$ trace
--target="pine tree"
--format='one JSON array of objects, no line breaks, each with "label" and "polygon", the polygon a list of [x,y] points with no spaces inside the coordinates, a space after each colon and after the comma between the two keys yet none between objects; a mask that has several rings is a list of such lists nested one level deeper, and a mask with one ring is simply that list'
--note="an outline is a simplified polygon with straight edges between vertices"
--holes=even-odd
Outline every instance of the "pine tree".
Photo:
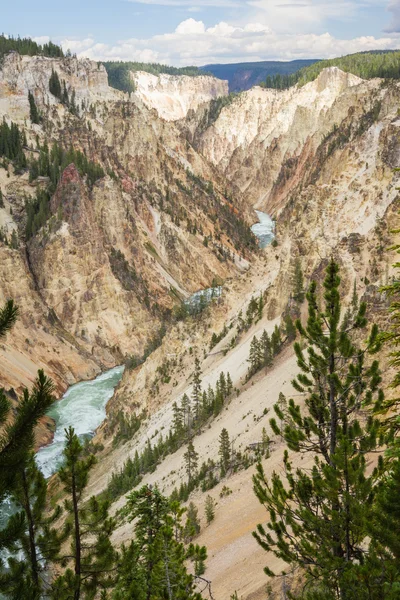
[{"label": "pine tree", "polygon": [[195,477],[197,471],[198,461],[198,455],[194,447],[193,442],[191,439],[188,444],[187,449],[183,456],[185,464],[186,471],[188,478],[188,485],[190,486],[194,477]]},{"label": "pine tree", "polygon": [[273,332],[271,336],[271,340],[272,354],[274,356],[276,356],[281,350],[282,345],[281,332],[280,328],[276,325]]},{"label": "pine tree", "polygon": [[53,69],[49,80],[49,92],[61,101],[62,95],[62,90],[60,80],[57,72]]},{"label": "pine tree", "polygon": [[207,495],[205,503],[205,512],[206,520],[208,525],[214,520],[215,516],[215,503],[213,499],[210,495]]},{"label": "pine tree", "polygon": [[261,449],[261,453],[265,458],[269,458],[270,456],[270,438],[268,435],[265,427],[264,426],[262,430]]},{"label": "pine tree", "polygon": [[225,376],[223,372],[221,372],[219,378],[219,387],[221,394],[222,398],[225,399],[227,395],[226,385],[226,381]]},{"label": "pine tree", "polygon": [[[32,470],[30,466],[31,462],[30,454],[34,444],[34,429],[38,421],[46,412],[54,400],[52,382],[44,375],[43,371],[39,371],[31,393],[26,388],[14,411],[3,388],[0,391],[0,502],[4,501],[5,497],[10,494],[14,494],[17,501],[21,498],[21,479],[28,478]],[[34,586],[39,567],[35,567],[35,558],[27,546],[26,560],[10,559],[9,565],[10,569],[9,573],[3,573],[3,565],[0,560],[0,586],[2,590],[10,589],[18,597],[18,589],[15,589],[14,584],[23,586],[23,582],[33,581],[32,590],[32,596],[38,593]],[[5,528],[0,531],[0,551],[5,548],[10,550],[15,549],[15,544],[20,540],[31,540],[32,529],[27,539],[26,534],[26,526],[32,528],[32,519],[27,516],[23,510],[8,519]],[[18,315],[18,308],[11,299],[0,310],[0,338],[4,338],[14,325]],[[35,505],[34,510],[39,512],[40,500]],[[22,485],[23,492],[30,494],[26,486]],[[32,505],[24,504],[28,512]]]},{"label": "pine tree", "polygon": [[175,437],[180,438],[183,432],[184,426],[184,418],[182,414],[182,409],[178,407],[177,403],[175,401],[173,404],[173,424],[172,424],[174,435]]},{"label": "pine tree", "polygon": [[272,365],[272,350],[271,341],[269,336],[265,328],[261,336],[260,343],[261,347],[262,363],[264,366],[268,367]]},{"label": "pine tree", "polygon": [[225,427],[221,432],[219,439],[219,449],[220,463],[222,475],[225,475],[229,467],[230,462],[231,458],[231,445],[228,432]]},{"label": "pine tree", "polygon": [[305,295],[304,292],[304,282],[303,275],[300,258],[296,258],[295,263],[295,268],[293,280],[293,298],[300,304],[304,302]]},{"label": "pine tree", "polygon": [[294,324],[290,315],[291,314],[287,314],[284,318],[285,333],[288,342],[292,342],[295,340],[297,332]]},{"label": "pine tree", "polygon": [[201,366],[198,357],[195,357],[195,368],[193,378],[192,396],[194,416],[195,420],[198,421],[200,416],[201,396]]},{"label": "pine tree", "polygon": [[18,470],[14,487],[10,497],[11,501],[18,512],[10,518],[7,528],[1,532],[2,537],[9,536],[9,531],[15,530],[15,526],[22,522],[23,525],[15,544],[21,549],[18,554],[13,556],[9,561],[7,574],[0,575],[0,587],[6,598],[28,597],[28,589],[31,598],[39,598],[48,591],[48,582],[45,573],[49,563],[57,560],[63,538],[52,526],[61,513],[61,507],[57,507],[54,512],[46,514],[47,492],[47,483],[43,475],[36,466],[34,455],[31,454],[25,465]]},{"label": "pine tree", "polygon": [[183,532],[184,537],[186,542],[190,541],[200,533],[200,522],[198,516],[198,510],[194,503],[190,501],[187,511],[186,516],[186,520]]},{"label": "pine tree", "polygon": [[65,532],[72,534],[70,559],[73,563],[73,570],[69,567],[65,573],[56,579],[53,588],[53,597],[59,600],[66,600],[70,598],[76,600],[87,597],[95,597],[97,592],[112,587],[114,580],[116,553],[111,544],[110,537],[115,527],[115,521],[108,516],[109,502],[92,496],[87,502],[83,502],[83,495],[88,483],[89,473],[95,461],[95,457],[91,454],[86,458],[82,457],[82,446],[72,427],[66,430],[66,445],[64,451],[64,457],[65,463],[58,473],[68,498],[65,502],[65,510],[70,516],[72,525],[67,521]]},{"label": "pine tree", "polygon": [[233,386],[232,380],[229,372],[227,372],[226,379],[226,396],[228,397],[232,394]]},{"label": "pine tree", "polygon": [[[129,495],[124,512],[128,519],[135,522],[135,538],[128,548],[123,548],[120,563],[118,582],[113,596],[114,600],[179,600],[201,600],[201,594],[195,590],[196,570],[200,568],[199,562],[206,557],[206,548],[191,546],[186,550],[181,541],[182,533],[181,517],[183,512],[177,502],[170,503],[156,488],[145,486]],[[186,560],[194,561],[195,575],[187,573]]]},{"label": "pine tree", "polygon": [[181,413],[182,415],[184,428],[190,433],[192,420],[192,416],[191,409],[190,400],[186,394],[184,394],[182,398],[181,405]]},{"label": "pine tree", "polygon": [[250,349],[248,361],[250,362],[250,366],[249,373],[251,375],[257,372],[260,368],[262,364],[262,357],[260,343],[255,335],[252,340],[250,345]]},{"label": "pine tree", "polygon": [[[288,451],[284,453],[285,478],[274,472],[269,480],[260,463],[253,480],[255,493],[270,515],[269,531],[259,524],[254,535],[264,549],[272,552],[290,565],[303,567],[308,580],[318,582],[320,597],[346,600],[363,596],[356,576],[365,560],[365,545],[372,494],[373,478],[366,473],[366,453],[376,448],[379,423],[370,410],[378,408],[384,399],[379,388],[380,378],[378,364],[375,360],[367,366],[365,358],[378,350],[377,327],[373,325],[366,346],[360,349],[353,340],[353,332],[364,329],[367,323],[365,316],[366,306],[362,304],[349,330],[345,332],[340,328],[341,308],[339,293],[340,280],[337,265],[332,259],[328,266],[324,283],[324,309],[319,308],[317,301],[316,284],[312,283],[308,295],[308,320],[306,328],[297,321],[297,327],[302,339],[308,342],[308,355],[297,342],[295,348],[300,372],[293,384],[298,392],[305,395],[305,410],[290,400],[287,414],[282,413],[278,405],[274,406],[277,417],[285,422],[283,435],[289,450],[296,453],[309,453],[314,459],[313,469],[293,468]],[[280,428],[274,418],[270,424],[276,436],[280,434]],[[266,574],[273,575],[270,569],[265,567]]]},{"label": "pine tree", "polygon": [[32,123],[37,124],[40,122],[40,119],[38,110],[36,104],[35,99],[31,91],[28,92],[28,97],[30,109],[30,118]]}]

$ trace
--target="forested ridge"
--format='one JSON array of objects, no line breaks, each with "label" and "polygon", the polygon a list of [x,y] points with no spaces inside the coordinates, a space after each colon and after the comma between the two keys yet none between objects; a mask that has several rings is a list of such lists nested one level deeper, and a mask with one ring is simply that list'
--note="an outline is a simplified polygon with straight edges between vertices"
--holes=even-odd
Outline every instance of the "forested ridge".
[{"label": "forested ridge", "polygon": [[5,36],[3,33],[0,37],[0,59],[6,54],[12,51],[17,52],[21,55],[37,56],[37,55],[55,58],[64,57],[64,52],[60,46],[50,41],[42,45],[27,37],[22,38],[18,36],[19,37]]},{"label": "forested ridge", "polygon": [[286,89],[297,84],[301,86],[316,79],[323,69],[330,67],[337,67],[345,72],[351,73],[364,79],[370,79],[375,77],[393,79],[400,79],[400,51],[375,51],[371,52],[362,52],[332,59],[319,61],[292,74],[269,76],[261,86],[274,89]]},{"label": "forested ridge", "polygon": [[130,76],[131,72],[143,71],[155,75],[163,74],[185,76],[196,77],[208,75],[210,74],[194,66],[189,66],[180,68],[162,64],[154,63],[146,63],[126,61],[107,61],[102,63],[107,70],[110,86],[125,92],[134,92],[134,85]]}]

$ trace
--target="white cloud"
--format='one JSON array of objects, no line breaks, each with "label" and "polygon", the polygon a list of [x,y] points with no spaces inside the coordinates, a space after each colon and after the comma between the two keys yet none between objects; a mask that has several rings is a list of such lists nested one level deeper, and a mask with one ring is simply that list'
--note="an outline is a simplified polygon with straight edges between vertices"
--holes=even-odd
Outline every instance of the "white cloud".
[{"label": "white cloud", "polygon": [[35,41],[37,44],[42,45],[48,43],[50,40],[49,36],[35,36],[37,37],[32,37],[33,41]]},{"label": "white cloud", "polygon": [[303,58],[327,58],[366,50],[400,48],[400,37],[393,35],[378,38],[371,36],[364,36],[351,39],[338,39],[327,32],[317,33],[280,33],[259,22],[248,23],[240,27],[222,21],[207,29],[203,21],[191,18],[181,22],[173,32],[154,36],[148,39],[139,39],[135,38],[121,41],[114,46],[95,42],[91,37],[81,40],[65,40],[61,43],[64,49],[69,48],[80,56],[86,56],[95,60],[129,60],[145,62],[160,62],[180,66],[192,64],[201,65],[216,62],[234,62],[264,60],[289,60]]},{"label": "white cloud", "polygon": [[205,33],[205,27],[203,21],[196,21],[193,17],[180,23],[177,27],[175,31],[176,34],[184,36],[190,35],[203,34]]}]

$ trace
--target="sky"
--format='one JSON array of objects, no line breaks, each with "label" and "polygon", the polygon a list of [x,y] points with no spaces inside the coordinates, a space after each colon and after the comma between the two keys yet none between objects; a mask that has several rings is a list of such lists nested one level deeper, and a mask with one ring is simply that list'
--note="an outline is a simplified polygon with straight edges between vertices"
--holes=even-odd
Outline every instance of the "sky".
[{"label": "sky", "polygon": [[31,37],[42,43],[50,39],[77,54],[97,60],[130,60],[144,62],[159,62],[178,66],[268,60],[291,60],[303,58],[330,58],[364,50],[400,48],[400,0],[69,0],[65,2],[50,0],[0,0],[1,28],[4,33]]}]

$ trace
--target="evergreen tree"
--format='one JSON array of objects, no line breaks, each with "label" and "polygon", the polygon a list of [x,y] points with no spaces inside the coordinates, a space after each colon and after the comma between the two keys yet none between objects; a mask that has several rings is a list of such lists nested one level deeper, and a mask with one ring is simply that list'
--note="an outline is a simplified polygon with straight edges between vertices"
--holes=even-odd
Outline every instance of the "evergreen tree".
[{"label": "evergreen tree", "polygon": [[200,533],[200,522],[198,516],[198,510],[194,503],[190,501],[187,511],[186,516],[186,520],[183,532],[185,541],[190,541]]},{"label": "evergreen tree", "polygon": [[250,375],[256,373],[260,368],[262,364],[262,358],[261,349],[259,341],[255,335],[251,341],[250,348],[249,357],[248,361],[250,362]]},{"label": "evergreen tree", "polygon": [[285,333],[288,342],[292,342],[295,340],[297,331],[295,326],[289,313],[284,318]]},{"label": "evergreen tree", "polygon": [[[15,409],[13,409],[4,389],[0,389],[0,502],[3,502],[7,495],[14,494],[16,500],[24,503],[24,509],[9,518],[4,529],[0,530],[0,550],[7,549],[13,551],[20,540],[24,541],[27,561],[10,558],[8,573],[3,571],[3,565],[0,559],[0,587],[18,597],[18,585],[23,587],[23,582],[32,582],[32,599],[38,592],[35,582],[39,569],[29,543],[32,539],[32,519],[27,514],[31,508],[34,514],[39,513],[42,505],[40,500],[32,507],[30,494],[32,466],[30,456],[34,443],[34,429],[38,421],[46,412],[54,400],[52,382],[40,370],[31,392],[25,389]],[[18,315],[18,309],[11,299],[0,310],[0,338],[4,338],[14,325]],[[26,493],[29,497],[29,506],[26,502]],[[27,524],[30,529],[27,537],[26,530]],[[36,542],[37,528],[33,533]]]},{"label": "evergreen tree", "polygon": [[262,432],[262,454],[266,457],[264,458],[269,458],[270,454],[270,439],[268,435],[265,427],[263,427]]},{"label": "evergreen tree", "polygon": [[183,432],[184,426],[184,418],[182,414],[182,409],[178,407],[177,403],[175,401],[173,404],[173,430],[175,437],[180,438]]},{"label": "evergreen tree", "polygon": [[[308,320],[306,328],[297,321],[297,327],[302,339],[308,342],[307,356],[299,343],[294,346],[301,372],[293,383],[296,390],[305,395],[305,410],[290,399],[286,415],[275,405],[276,416],[285,422],[283,434],[289,451],[309,454],[314,457],[313,469],[293,468],[288,451],[284,455],[285,478],[274,472],[269,480],[260,463],[253,480],[255,493],[270,515],[269,531],[259,524],[254,535],[261,546],[293,566],[302,566],[308,580],[318,585],[320,597],[345,600],[368,596],[360,589],[357,575],[365,560],[365,543],[372,496],[373,476],[366,473],[366,453],[376,448],[379,423],[372,413],[371,408],[377,409],[384,399],[379,389],[380,377],[377,361],[366,364],[366,357],[378,350],[377,327],[373,326],[365,348],[358,348],[351,334],[366,327],[366,305],[362,304],[349,329],[345,332],[340,328],[341,308],[339,292],[340,281],[337,265],[332,259],[328,266],[324,283],[324,310],[317,304],[316,283],[312,283],[308,295]],[[271,419],[272,430],[279,436],[281,430],[275,419]],[[266,573],[274,575],[267,566]]]},{"label": "evergreen tree", "polygon": [[189,487],[195,475],[196,475],[198,463],[198,455],[194,447],[193,442],[191,439],[188,444],[187,449],[183,456],[185,464],[185,467],[188,478],[188,481]]},{"label": "evergreen tree", "polygon": [[225,399],[227,395],[226,382],[225,376],[223,372],[221,372],[219,378],[219,387],[221,394],[222,398]]},{"label": "evergreen tree", "polygon": [[215,503],[213,499],[210,495],[207,495],[205,503],[205,512],[206,520],[208,525],[214,520],[215,516]]},{"label": "evergreen tree", "polygon": [[273,356],[276,356],[281,350],[282,344],[281,333],[280,328],[276,325],[273,332],[271,336],[271,342],[272,352]]},{"label": "evergreen tree", "polygon": [[232,380],[229,372],[227,372],[226,379],[226,396],[228,397],[232,394],[233,386]]},{"label": "evergreen tree", "polygon": [[231,458],[231,445],[228,432],[225,427],[221,432],[219,439],[219,448],[220,464],[223,476],[228,470]]},{"label": "evergreen tree", "polygon": [[304,284],[303,273],[300,258],[296,258],[295,263],[295,268],[293,280],[293,298],[300,304],[304,302],[305,295],[304,290]]},{"label": "evergreen tree", "polygon": [[47,483],[43,475],[36,466],[34,457],[32,453],[25,464],[18,470],[14,487],[10,499],[18,512],[11,517],[6,530],[2,532],[3,537],[8,535],[7,530],[15,530],[15,525],[19,523],[23,524],[14,546],[20,550],[9,559],[7,572],[0,576],[0,587],[7,598],[23,597],[28,598],[28,589],[30,598],[40,599],[47,592],[49,586],[45,572],[50,562],[54,562],[58,558],[62,537],[51,525],[60,517],[61,507],[46,515],[47,489]]},{"label": "evergreen tree", "polygon": [[61,101],[62,95],[62,90],[60,80],[57,72],[53,69],[49,80],[49,92]]},{"label": "evergreen tree", "polygon": [[135,521],[135,538],[128,548],[123,548],[117,587],[112,597],[116,600],[193,600],[201,600],[201,594],[195,590],[196,575],[189,574],[185,564],[186,559],[195,562],[195,572],[199,567],[199,560],[206,558],[206,548],[191,546],[187,551],[180,540],[182,527],[180,520],[183,513],[176,502],[171,503],[155,488],[145,486],[130,495],[124,511],[130,521]]},{"label": "evergreen tree", "polygon": [[201,396],[201,364],[197,356],[195,359],[195,368],[193,378],[192,398],[193,404],[194,417],[197,422],[200,416]]},{"label": "evergreen tree", "polygon": [[30,119],[32,123],[37,124],[40,122],[40,119],[34,96],[30,90],[28,93],[28,98],[30,109]]},{"label": "evergreen tree", "polygon": [[116,553],[111,544],[110,537],[115,526],[115,521],[108,516],[109,504],[107,500],[101,500],[93,496],[86,502],[83,501],[83,495],[87,485],[90,470],[94,464],[96,458],[91,454],[85,459],[82,455],[82,446],[72,427],[66,430],[66,445],[64,451],[64,457],[65,463],[58,473],[68,497],[65,503],[65,510],[70,516],[71,522],[67,521],[65,534],[72,532],[71,553],[67,560],[72,560],[74,569],[68,568],[65,573],[56,579],[53,588],[53,598],[59,600],[87,598],[94,598],[96,594],[113,586],[116,557]]},{"label": "evergreen tree", "polygon": [[264,366],[268,367],[272,365],[272,350],[271,341],[269,336],[265,328],[262,334],[260,341],[262,358],[262,362]]}]

